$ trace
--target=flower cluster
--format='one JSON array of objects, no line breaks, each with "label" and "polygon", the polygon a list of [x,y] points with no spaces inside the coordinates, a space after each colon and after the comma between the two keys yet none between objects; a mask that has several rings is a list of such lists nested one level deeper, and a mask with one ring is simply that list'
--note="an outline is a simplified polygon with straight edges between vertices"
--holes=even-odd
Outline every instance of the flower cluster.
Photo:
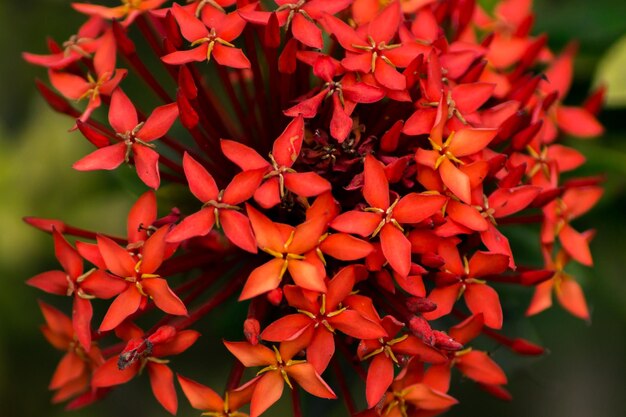
[{"label": "flower cluster", "polygon": [[[500,333],[506,320],[497,289],[509,284],[535,288],[527,316],[549,308],[553,290],[563,307],[579,318],[590,319],[580,284],[563,269],[570,260],[589,266],[592,231],[578,231],[573,221],[593,207],[603,193],[598,178],[563,177],[584,163],[584,155],[558,142],[564,134],[587,138],[603,133],[596,117],[604,92],[595,92],[581,108],[563,104],[572,79],[573,45],[556,55],[548,48],[546,36],[533,36],[530,0],[503,0],[488,12],[471,0],[279,0],[261,3],[248,0],[190,0],[181,5],[160,0],[124,0],[116,8],[74,2],[73,8],[89,18],[65,43],[50,42],[48,55],[23,54],[27,61],[47,68],[51,88],[41,81],[36,85],[52,108],[75,119],[73,127],[97,149],[73,164],[78,171],[113,170],[128,164],[148,189],[134,204],[127,218],[127,237],[118,237],[74,227],[62,221],[30,217],[26,222],[52,234],[60,269],[33,276],[27,283],[48,293],[72,297],[72,318],[42,302],[43,332],[52,345],[66,352],[51,381],[55,402],[70,400],[69,409],[88,405],[147,370],[154,397],[169,413],[177,412],[176,378],[191,406],[210,416],[260,416],[282,397],[286,385],[293,390],[293,415],[302,416],[297,388],[327,400],[342,397],[351,416],[435,416],[457,404],[450,387],[452,367],[498,398],[509,399],[506,374],[488,354],[473,345],[473,338],[484,336],[521,355],[539,355],[543,347]],[[195,344],[201,319],[224,320],[209,313],[233,297],[249,307],[241,340],[222,342],[235,359],[223,396],[184,375],[174,376],[170,360]],[[531,226],[545,259],[540,266],[519,265],[506,235],[509,228]],[[189,198],[158,217],[157,192],[163,181],[181,188]],[[159,103],[146,113],[125,93],[133,83],[143,83]],[[352,398],[349,384],[358,384],[365,397]],[[94,317],[93,302],[107,310],[103,317]],[[154,319],[153,327],[145,331],[137,325]]]}]

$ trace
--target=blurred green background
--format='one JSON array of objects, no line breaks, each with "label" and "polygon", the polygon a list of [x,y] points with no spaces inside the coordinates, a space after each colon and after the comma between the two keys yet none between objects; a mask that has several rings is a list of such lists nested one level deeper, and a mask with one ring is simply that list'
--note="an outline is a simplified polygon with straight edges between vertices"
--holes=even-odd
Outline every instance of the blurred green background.
[{"label": "blurred green background", "polygon": [[[123,387],[95,406],[68,415],[60,405],[51,405],[47,384],[61,355],[46,343],[38,329],[42,322],[36,299],[55,300],[23,284],[25,280],[36,273],[56,268],[50,237],[21,223],[23,215],[62,218],[82,227],[123,233],[126,213],[134,199],[116,177],[101,173],[77,174],[70,165],[91,149],[76,133],[67,133],[71,121],[51,112],[36,94],[32,79],[46,76],[43,70],[26,65],[19,56],[22,51],[44,52],[46,35],[61,41],[74,32],[82,20],[66,0],[1,0],[0,5],[0,131],[0,301],[0,415],[4,417],[101,416],[167,416],[151,397],[146,376]],[[550,45],[558,50],[574,38],[580,42],[574,85],[568,101],[580,103],[593,84],[609,83],[609,105],[600,117],[608,132],[598,140],[568,142],[589,156],[584,174],[606,174],[606,195],[594,211],[576,223],[580,230],[594,226],[599,232],[592,244],[595,268],[577,268],[572,271],[583,284],[593,313],[591,326],[568,315],[558,306],[529,320],[512,318],[507,324],[509,330],[549,347],[552,353],[536,359],[517,358],[498,348],[492,354],[508,373],[514,401],[508,404],[493,399],[469,382],[459,381],[451,392],[462,404],[448,414],[452,416],[620,417],[626,415],[626,282],[623,271],[626,257],[626,13],[625,0],[536,0],[537,19],[534,33],[549,32]],[[205,383],[220,380],[221,371],[204,361],[220,348],[209,343],[228,330],[228,322],[203,323],[205,335],[194,348],[196,362],[183,360],[178,368]],[[513,317],[526,307],[532,290],[523,288],[508,295],[507,317]],[[179,415],[198,415],[181,398]],[[514,241],[525,242],[527,234],[512,235]],[[267,415],[282,415],[277,408]]]}]

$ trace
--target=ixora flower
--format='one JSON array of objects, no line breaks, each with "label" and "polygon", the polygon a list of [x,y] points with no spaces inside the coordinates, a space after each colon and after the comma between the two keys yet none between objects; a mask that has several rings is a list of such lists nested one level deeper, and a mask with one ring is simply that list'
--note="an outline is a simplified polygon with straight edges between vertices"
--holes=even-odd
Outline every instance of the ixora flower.
[{"label": "ixora flower", "polygon": [[[506,368],[473,342],[486,337],[520,355],[541,355],[545,349],[520,337],[511,338],[499,332],[509,324],[522,291],[502,292],[504,285],[527,286],[528,316],[551,307],[553,290],[559,303],[577,318],[591,318],[581,286],[567,268],[568,263],[593,265],[590,244],[594,230],[581,231],[577,220],[598,202],[603,192],[597,178],[573,178],[571,172],[585,163],[584,155],[558,142],[565,134],[588,139],[603,132],[596,115],[603,91],[595,92],[591,104],[580,107],[564,104],[572,79],[573,46],[560,53],[547,48],[545,35],[532,35],[530,1],[504,0],[486,11],[472,1],[430,0],[375,2],[367,0],[312,0],[264,2],[224,0],[124,0],[116,7],[74,2],[73,8],[89,18],[63,45],[50,42],[47,54],[24,53],[25,61],[48,68],[49,84],[38,82],[39,90],[52,108],[74,119],[69,124],[97,148],[73,164],[76,171],[118,170],[122,164],[135,167],[137,186],[149,188],[136,199],[128,215],[126,237],[74,227],[68,221],[27,217],[25,222],[51,234],[60,268],[33,276],[26,283],[49,294],[71,297],[70,316],[40,301],[45,321],[42,331],[53,347],[65,352],[50,384],[54,402],[68,401],[68,409],[90,405],[132,379],[149,382],[156,399],[171,414],[178,412],[177,382],[192,407],[212,417],[263,416],[290,388],[294,417],[311,414],[299,404],[303,394],[325,401],[343,398],[350,415],[404,417],[437,415],[457,406],[455,372],[476,383],[488,393],[508,401]],[[197,381],[218,379],[206,354],[195,357],[193,375],[179,375],[177,355],[190,355],[202,329],[200,320],[217,320],[242,329],[240,341],[208,333],[202,338],[233,364],[230,376],[210,388]],[[541,260],[522,266],[507,237],[510,229],[534,223]],[[231,300],[245,317],[210,314]],[[153,98],[134,95],[142,89],[155,93]],[[73,107],[80,99],[89,99],[84,110]]]}]

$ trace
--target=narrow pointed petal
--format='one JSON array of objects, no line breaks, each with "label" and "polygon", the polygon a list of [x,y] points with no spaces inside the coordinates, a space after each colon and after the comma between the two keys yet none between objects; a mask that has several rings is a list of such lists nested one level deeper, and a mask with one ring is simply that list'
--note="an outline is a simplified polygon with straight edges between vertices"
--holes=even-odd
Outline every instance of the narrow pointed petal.
[{"label": "narrow pointed petal", "polygon": [[464,204],[451,199],[446,208],[446,212],[449,217],[456,222],[474,231],[486,231],[489,225],[487,221],[476,208],[467,204]]},{"label": "narrow pointed petal", "polygon": [[182,222],[175,226],[169,233],[167,237],[167,242],[181,242],[195,236],[204,236],[210,232],[215,222],[214,210],[210,206],[199,211],[184,218]]},{"label": "narrow pointed petal", "polygon": [[243,170],[251,170],[270,167],[269,163],[263,158],[253,149],[240,143],[230,140],[222,139],[220,143],[222,151],[227,158]]},{"label": "narrow pointed petal", "polygon": [[241,49],[237,48],[229,47],[224,45],[216,44],[212,52],[212,57],[214,57],[218,64],[229,67],[233,68],[242,69],[246,69],[252,67],[250,62]]},{"label": "narrow pointed petal", "polygon": [[528,307],[525,313],[526,316],[530,316],[535,315],[551,307],[552,305],[552,289],[555,280],[551,279],[536,285],[534,294]]},{"label": "narrow pointed petal", "polygon": [[306,18],[300,13],[296,13],[293,19],[291,28],[294,38],[306,45],[315,49],[322,49],[323,45],[322,32],[314,23]]},{"label": "narrow pointed petal", "polygon": [[209,32],[203,22],[198,19],[184,8],[178,4],[174,4],[171,9],[171,11],[178,24],[182,34],[185,39],[192,42],[209,35]]},{"label": "narrow pointed petal", "polygon": [[258,252],[256,239],[255,238],[248,218],[243,214],[234,210],[222,210],[219,215],[220,217],[220,222],[225,235],[232,243],[244,250],[251,253],[256,253]]},{"label": "narrow pointed petal", "polygon": [[294,163],[299,155],[304,137],[304,120],[302,116],[298,116],[292,120],[278,138],[274,142],[272,153],[275,159],[278,164],[287,167],[291,167]]},{"label": "narrow pointed petal", "polygon": [[169,226],[163,226],[151,235],[146,241],[142,249],[142,259],[140,267],[140,272],[150,274],[155,272],[161,264],[163,260],[165,251],[166,243],[165,239],[169,231]]},{"label": "narrow pointed petal", "polygon": [[90,301],[78,296],[74,297],[72,312],[72,321],[75,333],[82,346],[88,353],[91,347],[91,321],[93,314],[92,306]]},{"label": "narrow pointed petal", "polygon": [[258,417],[276,402],[279,400],[282,395],[284,387],[284,380],[279,372],[267,372],[259,378],[251,398],[250,413],[250,417]]},{"label": "narrow pointed petal", "polygon": [[330,226],[338,231],[351,234],[355,234],[366,237],[372,234],[382,219],[379,214],[370,212],[354,211],[348,211],[338,216],[331,222]]},{"label": "narrow pointed petal", "polygon": [[153,349],[153,355],[157,357],[165,357],[178,355],[191,347],[197,340],[200,336],[199,332],[192,330],[184,330],[176,333],[173,339],[165,343],[155,345]]},{"label": "narrow pointed petal", "polygon": [[471,193],[469,177],[457,168],[446,157],[439,168],[442,180],[447,187],[458,197],[467,204],[471,204]]},{"label": "narrow pointed petal", "polygon": [[438,306],[434,311],[423,313],[424,318],[428,320],[433,320],[449,314],[457,300],[458,295],[460,290],[461,284],[456,284],[444,287],[436,287],[429,293],[428,299],[436,304]]},{"label": "narrow pointed petal", "polygon": [[225,346],[244,366],[249,367],[263,366],[272,364],[276,362],[275,353],[270,349],[260,344],[256,345],[252,345],[247,342],[234,342],[224,341]]},{"label": "narrow pointed petal", "polygon": [[255,209],[250,205],[246,205],[246,210],[256,238],[260,248],[268,248],[281,253],[284,249],[284,243],[279,230],[275,224],[268,218],[260,212]]},{"label": "narrow pointed petal", "polygon": [[317,196],[327,191],[331,190],[331,183],[314,172],[304,172],[302,173],[291,173],[285,174],[285,185],[290,191],[299,196],[304,197],[312,197]]},{"label": "narrow pointed petal", "polygon": [[383,327],[379,324],[365,318],[359,313],[353,310],[347,310],[339,314],[328,319],[329,324],[334,328],[349,336],[359,339],[376,339],[388,336]]},{"label": "narrow pointed petal", "polygon": [[377,354],[372,360],[368,369],[366,384],[366,394],[367,404],[369,408],[374,407],[381,399],[393,381],[394,375],[393,362],[383,354]]},{"label": "narrow pointed petal", "polygon": [[562,130],[568,134],[583,138],[588,138],[598,136],[604,132],[604,128],[592,114],[583,108],[576,107],[560,106],[557,110],[557,123]]},{"label": "narrow pointed petal", "polygon": [[158,402],[169,412],[174,415],[176,414],[178,404],[176,392],[174,385],[173,373],[169,367],[163,364],[155,363],[150,362],[147,366],[150,383],[153,393]]},{"label": "narrow pointed petal", "polygon": [[127,96],[122,90],[118,88],[113,93],[111,96],[111,102],[109,110],[108,119],[110,124],[117,133],[123,134],[132,131],[138,124],[137,113],[135,107]]},{"label": "narrow pointed petal", "polygon": [[84,370],[85,362],[75,353],[71,351],[64,355],[56,368],[49,385],[49,389],[53,390],[61,388],[62,386],[79,377]]},{"label": "narrow pointed petal", "polygon": [[212,389],[197,382],[177,374],[178,381],[184,393],[193,408],[204,411],[223,411],[223,405],[224,407],[223,399]]},{"label": "narrow pointed petal", "polygon": [[250,199],[258,188],[263,179],[264,174],[264,170],[260,169],[255,170],[247,170],[235,175],[224,191],[223,202],[233,205],[237,205]]},{"label": "narrow pointed petal", "polygon": [[310,326],[314,323],[312,319],[303,314],[291,314],[280,318],[266,327],[261,334],[261,339],[274,342],[280,342],[293,339],[299,336]]},{"label": "narrow pointed petal", "polygon": [[414,193],[410,193],[403,197],[398,203],[393,210],[393,216],[399,223],[406,224],[418,223],[427,219],[441,210],[441,209],[448,199],[444,196],[438,195],[426,195]]},{"label": "narrow pointed petal", "polygon": [[149,142],[164,136],[169,130],[178,117],[179,112],[177,103],[171,103],[169,104],[157,107],[148,117],[143,126],[137,133],[137,137],[146,142]]},{"label": "narrow pointed petal", "polygon": [[557,285],[555,290],[558,301],[565,309],[575,316],[585,320],[589,321],[590,316],[584,294],[579,284],[573,279],[569,279],[565,278]]},{"label": "narrow pointed petal", "polygon": [[129,242],[134,243],[147,239],[147,232],[145,229],[152,225],[155,221],[157,216],[157,208],[156,197],[153,191],[148,191],[140,196],[131,209],[128,216],[127,225],[127,234]]},{"label": "narrow pointed petal", "polygon": [[96,388],[108,387],[123,384],[131,380],[139,371],[139,363],[136,363],[129,367],[122,370],[118,370],[118,357],[114,356],[106,361],[106,362],[95,370],[92,379],[92,386]]},{"label": "narrow pointed petal", "polygon": [[371,206],[385,210],[389,207],[389,186],[383,165],[372,156],[368,154],[365,158],[364,169],[364,184],[362,192],[365,199]]},{"label": "narrow pointed petal", "polygon": [[107,237],[99,235],[97,238],[98,247],[100,251],[108,269],[113,273],[123,278],[133,276],[136,263],[132,256],[124,249],[117,245],[114,241]]},{"label": "narrow pointed petal", "polygon": [[113,301],[106,314],[100,326],[99,331],[106,331],[114,329],[116,327],[129,316],[134,313],[139,309],[142,298],[142,296],[134,285],[129,285],[127,289],[123,292]]},{"label": "narrow pointed petal", "polygon": [[453,154],[458,157],[470,155],[478,152],[482,150],[491,142],[498,132],[498,129],[463,129],[458,131],[457,131],[448,149]]},{"label": "narrow pointed petal", "polygon": [[320,375],[326,370],[335,351],[334,337],[333,333],[322,327],[318,327],[315,332],[313,338],[307,347],[306,352],[307,362],[312,365],[316,373]]},{"label": "narrow pointed petal", "polygon": [[498,294],[493,288],[485,284],[468,284],[464,294],[465,301],[469,309],[475,314],[482,313],[484,317],[484,322],[486,326],[495,329],[500,329],[502,326],[503,316]]},{"label": "narrow pointed petal", "polygon": [[373,252],[374,248],[371,244],[367,242],[344,233],[336,233],[328,236],[320,245],[320,250],[325,254],[337,259],[345,261],[351,261],[364,258]]},{"label": "narrow pointed petal", "polygon": [[122,142],[101,148],[89,154],[73,164],[73,168],[79,171],[106,170],[112,170],[121,165],[124,161],[126,149],[126,145]]},{"label": "narrow pointed petal", "polygon": [[64,271],[60,271],[49,271],[38,274],[26,281],[27,284],[49,293],[63,296],[67,295],[68,287],[67,273]]},{"label": "narrow pointed petal", "polygon": [[296,381],[301,388],[313,395],[321,398],[332,399],[338,398],[332,390],[322,379],[311,364],[307,363],[301,363],[290,366],[286,369],[288,375]]},{"label": "narrow pointed petal", "polygon": [[508,256],[501,254],[495,254],[481,251],[477,251],[472,257],[469,262],[470,275],[474,277],[479,277],[487,275],[491,275],[500,274],[506,271],[508,267]]},{"label": "narrow pointed petal", "polygon": [[406,77],[402,74],[395,68],[380,58],[377,58],[376,62],[376,66],[374,72],[375,79],[382,85],[392,90],[402,90],[406,89]]},{"label": "narrow pointed petal", "polygon": [[471,352],[461,356],[457,362],[456,366],[464,375],[473,380],[485,384],[502,385],[507,383],[507,379],[506,376],[500,367],[484,352],[476,350],[472,350]]},{"label": "narrow pointed petal", "polygon": [[135,143],[132,148],[133,157],[138,176],[148,187],[156,189],[160,186],[160,179],[158,163],[159,154],[149,147]]},{"label": "narrow pointed petal", "polygon": [[169,314],[176,315],[187,315],[187,310],[184,304],[176,294],[170,288],[165,279],[161,278],[151,278],[147,279],[143,279],[141,283],[144,290],[154,301],[157,307],[161,310]]},{"label": "narrow pointed petal", "polygon": [[240,301],[249,299],[272,290],[278,287],[282,278],[280,274],[285,260],[279,259],[274,259],[256,268],[249,276],[239,298]]},{"label": "narrow pointed petal", "polygon": [[109,299],[119,294],[127,288],[127,282],[120,278],[111,275],[102,270],[96,270],[89,274],[85,280],[80,283],[80,287],[88,294],[101,299]]},{"label": "narrow pointed petal", "polygon": [[559,235],[560,242],[567,253],[574,259],[584,265],[592,267],[593,263],[588,241],[584,234],[578,232],[567,223],[562,229]]},{"label": "narrow pointed petal", "polygon": [[208,45],[205,42],[197,47],[189,50],[176,51],[168,54],[161,57],[161,60],[165,63],[171,65],[181,65],[192,62],[202,62],[207,60]]},{"label": "narrow pointed petal", "polygon": [[297,285],[305,289],[321,292],[326,292],[326,286],[324,282],[324,275],[313,265],[305,261],[295,260],[290,260],[288,263],[288,270],[294,281]]},{"label": "narrow pointed petal", "polygon": [[391,266],[400,276],[405,277],[409,275],[411,260],[411,244],[407,237],[397,228],[390,224],[386,224],[381,230],[380,237],[383,254]]}]

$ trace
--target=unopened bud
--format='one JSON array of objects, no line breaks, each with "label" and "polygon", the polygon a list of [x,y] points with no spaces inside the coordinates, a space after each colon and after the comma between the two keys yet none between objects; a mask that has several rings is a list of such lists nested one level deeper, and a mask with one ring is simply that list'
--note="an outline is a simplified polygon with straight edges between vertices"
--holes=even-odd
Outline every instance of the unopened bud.
[{"label": "unopened bud", "polygon": [[437,306],[434,302],[424,297],[419,297],[410,297],[406,302],[406,307],[413,313],[418,313],[431,312],[436,310]]},{"label": "unopened bud", "polygon": [[510,349],[517,353],[521,355],[535,356],[545,354],[545,349],[540,346],[521,338],[516,338],[510,346],[509,345]]},{"label": "unopened bud", "polygon": [[153,344],[160,344],[165,343],[171,340],[176,334],[176,329],[171,326],[161,326],[151,335],[146,339]]},{"label": "unopened bud", "polygon": [[275,289],[267,293],[267,299],[272,305],[277,306],[281,303],[283,297],[283,293],[282,289],[278,288]]},{"label": "unopened bud", "polygon": [[438,331],[433,331],[434,341],[434,345],[438,348],[449,351],[458,351],[463,349],[463,345],[455,340],[444,332]]},{"label": "unopened bud", "polygon": [[420,316],[413,316],[409,321],[408,327],[412,334],[419,338],[427,344],[432,345],[434,341],[433,336],[433,331],[430,325],[427,320]]},{"label": "unopened bud", "polygon": [[250,344],[255,345],[259,344],[260,325],[259,321],[255,318],[247,318],[244,322],[243,328],[243,332],[246,339]]}]

